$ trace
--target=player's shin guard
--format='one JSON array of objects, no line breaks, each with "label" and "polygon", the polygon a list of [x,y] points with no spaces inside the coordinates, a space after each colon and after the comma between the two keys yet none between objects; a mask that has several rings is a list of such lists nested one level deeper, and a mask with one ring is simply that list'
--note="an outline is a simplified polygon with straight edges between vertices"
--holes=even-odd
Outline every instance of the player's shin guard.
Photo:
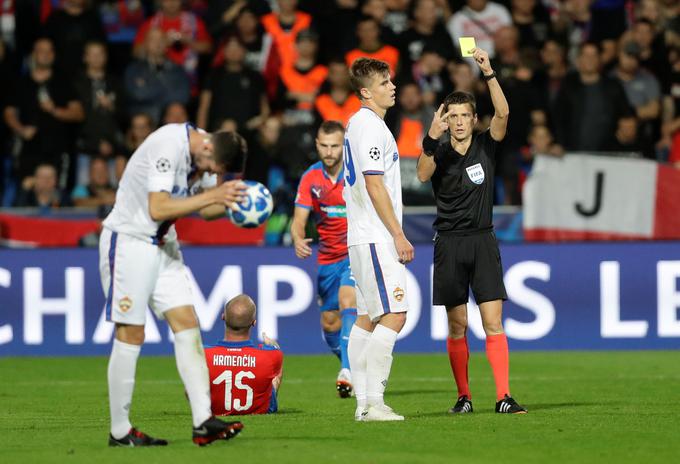
[{"label": "player's shin guard", "polygon": [[457,386],[458,393],[457,397],[466,396],[471,400],[468,379],[469,349],[466,336],[458,339],[447,338],[447,350],[453,375]]},{"label": "player's shin guard", "polygon": [[177,367],[185,387],[192,411],[192,421],[194,427],[198,427],[205,421],[212,416],[209,383],[209,376],[199,328],[195,327],[178,332],[174,334],[175,342],[175,352]]},{"label": "player's shin guard", "polygon": [[142,346],[125,343],[114,339],[108,366],[108,373],[109,401],[111,420],[111,434],[116,440],[126,436],[132,427],[129,418],[129,414],[135,381],[136,365]]},{"label": "player's shin guard", "polygon": [[367,349],[367,401],[369,406],[378,406],[384,404],[383,400],[383,396],[389,376],[393,359],[392,354],[398,333],[397,332],[382,325],[378,324],[372,333]]},{"label": "player's shin guard", "polygon": [[361,408],[366,408],[366,365],[367,361],[366,356],[366,350],[372,333],[354,325],[350,332],[348,344],[348,355],[352,377],[353,387],[357,401],[357,406]]},{"label": "player's shin guard", "polygon": [[348,353],[349,336],[357,316],[357,312],[355,308],[346,308],[341,313],[342,324],[340,341],[341,359],[341,367],[349,369],[350,365]]},{"label": "player's shin guard", "polygon": [[492,369],[496,388],[497,401],[503,399],[506,394],[510,396],[509,385],[509,353],[507,339],[506,335],[504,333],[493,335],[487,335],[486,340],[486,354]]},{"label": "player's shin guard", "polygon": [[341,331],[330,332],[323,330],[323,336],[325,341],[333,353],[341,360]]}]

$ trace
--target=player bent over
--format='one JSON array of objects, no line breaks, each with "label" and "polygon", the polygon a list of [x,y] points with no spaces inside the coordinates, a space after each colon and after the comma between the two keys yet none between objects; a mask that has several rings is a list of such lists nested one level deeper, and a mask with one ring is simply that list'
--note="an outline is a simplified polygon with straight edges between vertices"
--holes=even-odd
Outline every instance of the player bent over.
[{"label": "player bent over", "polygon": [[347,220],[345,203],[342,194],[344,184],[342,155],[344,134],[344,127],[338,121],[325,121],[320,127],[317,134],[316,145],[320,160],[311,166],[303,175],[299,184],[295,202],[294,217],[291,226],[291,234],[297,258],[306,259],[313,253],[308,243],[312,240],[305,237],[305,227],[311,212],[315,215],[317,229],[319,236],[317,290],[320,302],[321,322],[324,338],[330,349],[341,360],[341,368],[336,381],[336,388],[341,398],[350,397],[352,392],[349,358],[347,352],[350,331],[356,319],[356,297],[353,278],[350,269],[347,247]]},{"label": "player bent over", "polygon": [[413,260],[414,250],[402,231],[402,204],[399,156],[395,140],[384,121],[386,110],[395,104],[395,85],[391,82],[389,66],[385,62],[360,57],[351,66],[350,77],[351,83],[362,104],[361,109],[351,117],[347,127],[344,146],[345,179],[344,196],[347,207],[348,236],[347,241],[352,272],[356,280],[358,318],[351,332],[348,350],[357,403],[355,419],[359,421],[395,421],[404,419],[384,403],[383,397],[392,365],[392,354],[397,337],[406,322],[407,301],[405,264]]},{"label": "player bent over", "polygon": [[[472,53],[488,85],[495,112],[489,129],[477,135],[472,134],[477,120],[474,96],[465,92],[454,92],[447,97],[436,112],[431,126],[423,141],[423,152],[418,160],[417,175],[421,182],[431,181],[437,205],[437,217],[434,223],[436,234],[434,250],[433,304],[446,306],[449,328],[447,347],[451,366],[458,390],[458,399],[450,413],[469,413],[473,411],[468,381],[467,304],[470,286],[479,306],[486,337],[486,353],[493,372],[497,398],[496,413],[527,413],[509,394],[509,357],[507,339],[502,326],[502,301],[507,299],[499,250],[492,223],[493,192],[496,150],[499,142],[505,137],[509,112],[508,104],[484,50],[475,48]],[[439,144],[439,138],[448,130],[449,141]]]},{"label": "player bent over", "polygon": [[101,280],[106,299],[106,318],[115,323],[115,336],[108,367],[109,404],[111,417],[109,446],[167,446],[167,440],[153,438],[132,427],[129,420],[137,362],[144,339],[144,329],[147,305],[151,308],[158,318],[166,319],[173,332],[177,367],[191,406],[193,429],[193,442],[202,446],[218,439],[227,439],[237,434],[243,426],[240,422],[226,423],[211,416],[208,374],[197,317],[194,310],[189,282],[173,223],[178,218],[198,211],[206,219],[223,216],[226,209],[242,199],[244,185],[236,180],[217,185],[217,176],[232,172],[242,172],[246,156],[245,142],[239,134],[228,132],[207,133],[188,124],[169,124],[153,132],[132,155],[121,179],[113,210],[104,221],[99,247]]},{"label": "player bent over", "polygon": [[256,325],[256,306],[249,296],[242,294],[231,299],[225,306],[222,317],[225,322],[225,332],[224,339],[216,344],[205,348],[206,359],[209,371],[212,409],[214,415],[237,415],[274,413],[278,411],[277,392],[281,383],[283,354],[276,343],[265,336],[265,344],[256,344],[250,339],[251,329]]}]

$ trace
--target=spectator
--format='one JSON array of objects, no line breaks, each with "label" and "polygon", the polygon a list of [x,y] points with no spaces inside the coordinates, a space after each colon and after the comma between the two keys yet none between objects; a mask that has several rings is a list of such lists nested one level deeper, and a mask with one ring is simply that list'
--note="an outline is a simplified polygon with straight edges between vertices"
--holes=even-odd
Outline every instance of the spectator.
[{"label": "spectator", "polygon": [[131,115],[130,126],[126,133],[125,140],[126,156],[129,158],[134,152],[143,142],[146,138],[154,130],[155,125],[151,116],[146,113],[139,113]]},{"label": "spectator", "polygon": [[397,36],[393,30],[387,22],[387,14],[388,12],[386,0],[366,0],[361,7],[361,14],[373,18],[380,26],[380,38],[383,43],[389,44],[393,44],[397,43]]},{"label": "spectator", "polygon": [[197,70],[200,55],[210,53],[212,46],[212,41],[202,20],[194,12],[182,11],[182,0],[160,0],[160,10],[146,21],[138,31],[134,41],[134,55],[142,59],[148,50],[146,44],[148,35],[151,30],[158,29],[164,33],[167,45],[166,53],[170,61],[182,67],[195,85],[197,85]]},{"label": "spectator", "polygon": [[511,25],[502,27],[497,30],[494,39],[496,54],[495,58],[491,60],[492,66],[496,73],[501,84],[505,81],[513,77],[520,63],[519,40],[519,32],[517,28]]},{"label": "spectator", "polygon": [[541,2],[534,0],[512,0],[512,6],[511,13],[513,22],[519,33],[518,45],[520,49],[530,48],[531,49],[540,49],[551,35],[551,22],[548,12]]},{"label": "spectator", "polygon": [[311,125],[313,121],[313,104],[321,85],[325,81],[328,71],[325,66],[317,64],[316,59],[318,47],[318,38],[315,32],[309,29],[298,33],[296,41],[296,58],[293,64],[283,65],[281,71],[277,107],[285,111],[284,116],[287,125]]},{"label": "spectator", "polygon": [[398,35],[407,29],[409,25],[409,16],[408,11],[412,0],[385,0],[387,11],[384,21],[393,32]]},{"label": "spectator", "polygon": [[91,160],[89,167],[89,174],[87,183],[77,185],[71,193],[71,198],[75,207],[93,207],[102,208],[99,212],[99,217],[105,217],[109,212],[115,201],[115,190],[110,182],[108,163],[107,160],[101,157],[96,157]]},{"label": "spectator", "polygon": [[388,63],[393,78],[398,70],[399,58],[399,54],[398,50],[390,45],[383,44],[380,40],[380,25],[374,18],[365,16],[358,21],[356,28],[356,34],[359,41],[358,47],[348,52],[345,57],[348,68],[357,58],[362,57],[377,59]]},{"label": "spectator", "polygon": [[64,206],[64,202],[61,194],[57,186],[57,171],[53,165],[49,164],[39,164],[35,169],[34,175],[24,178],[14,206],[19,207],[35,207],[40,208],[41,215],[47,213],[53,208]]},{"label": "spectator", "polygon": [[655,29],[654,24],[644,19],[635,22],[632,29],[632,40],[638,44],[640,48],[639,57],[638,59],[640,66],[649,70],[653,70],[662,85],[667,86],[670,76],[670,67],[667,59],[668,55],[662,36],[658,34]]},{"label": "spectator", "polygon": [[618,120],[631,111],[623,89],[619,82],[611,78],[600,76],[600,59],[597,45],[587,42],[581,48],[577,63],[578,72],[568,75],[556,100],[553,113],[557,118],[555,122],[557,142],[567,150],[573,151],[594,150],[605,150],[609,139],[616,129]]},{"label": "spectator", "polygon": [[663,116],[661,130],[661,137],[656,146],[657,154],[657,158],[661,161],[671,160],[669,156],[672,152],[672,162],[678,162],[680,167],[680,46],[671,49],[669,53],[669,61],[671,65],[671,72],[670,85],[665,89],[663,99]]},{"label": "spectator", "polygon": [[635,111],[640,127],[638,132],[644,146],[644,154],[649,157],[654,157],[652,148],[658,127],[660,112],[660,100],[661,94],[659,82],[648,70],[640,68],[639,63],[641,48],[636,42],[630,41],[622,44],[616,69],[610,75],[615,78],[623,85],[629,103]]},{"label": "spectator", "polygon": [[119,122],[123,120],[126,113],[122,86],[118,79],[107,73],[107,53],[105,45],[100,42],[89,42],[86,46],[83,60],[85,64],[85,72],[76,79],[75,86],[76,93],[84,108],[85,118],[80,128],[76,146],[77,152],[77,183],[83,184],[87,181],[88,175],[90,158],[94,156],[101,156],[111,160],[117,155],[121,154],[123,149],[123,136],[119,128]]},{"label": "spectator", "polygon": [[224,36],[232,32],[234,26],[238,21],[239,16],[246,10],[252,14],[255,19],[263,15],[270,13],[271,9],[267,0],[212,0],[208,2],[208,9],[206,15],[206,20],[209,33],[215,38]]},{"label": "spectator", "polygon": [[446,86],[445,79],[443,75],[446,60],[438,50],[428,45],[421,53],[419,58],[412,66],[409,73],[406,78],[407,81],[412,80],[418,85],[425,105],[434,107],[437,101],[442,101],[445,95]]},{"label": "spectator", "polygon": [[276,0],[279,10],[262,16],[261,21],[266,32],[271,36],[277,59],[271,60],[264,71],[264,75],[267,86],[267,93],[273,97],[277,90],[279,73],[281,65],[292,66],[296,59],[296,43],[297,35],[302,31],[308,29],[312,26],[312,17],[308,14],[297,10],[297,0]]},{"label": "spectator", "polygon": [[[258,181],[268,186],[273,193],[282,185],[285,180],[285,174],[283,167],[285,156],[280,140],[282,129],[282,124],[280,118],[273,116],[269,116],[259,128],[254,138],[248,142],[249,150],[244,176],[245,178]],[[271,165],[277,165],[276,171],[270,171]]]},{"label": "spectator", "polygon": [[404,158],[418,158],[422,150],[421,142],[431,123],[435,108],[424,103],[424,99],[419,86],[413,82],[401,83],[398,89],[398,106],[396,111],[391,112],[386,115],[388,126],[396,139],[399,155]]},{"label": "spectator", "polygon": [[188,122],[189,118],[187,108],[181,103],[176,102],[172,102],[164,108],[161,123],[161,125],[170,124],[184,123]]},{"label": "spectator", "polygon": [[38,165],[44,163],[59,165],[66,160],[73,146],[69,124],[82,121],[84,116],[83,108],[69,82],[53,70],[54,49],[50,39],[42,38],[35,42],[31,58],[31,69],[28,75],[17,80],[13,90],[8,96],[8,101],[4,113],[4,120],[20,142],[15,168],[15,177],[18,182],[33,174]]},{"label": "spectator", "polygon": [[639,127],[639,121],[632,113],[619,119],[617,123],[617,127],[608,150],[616,152],[629,153],[633,152],[639,154],[644,153],[645,146],[640,139],[638,127]]},{"label": "spectator", "polygon": [[590,7],[592,0],[565,0],[563,6],[557,10],[557,14],[553,21],[553,28],[558,41],[566,45],[568,58],[571,63],[576,61],[581,45],[591,40],[590,36],[592,29],[592,15]]},{"label": "spectator", "polygon": [[359,100],[353,92],[350,85],[348,68],[344,60],[338,59],[333,59],[328,64],[328,75],[319,95],[315,98],[315,108],[321,121],[333,120],[339,121],[345,126],[350,116],[360,109],[361,105]]},{"label": "spectator", "polygon": [[455,44],[458,44],[459,37],[466,37],[471,36],[475,38],[477,47],[486,50],[492,59],[495,55],[495,50],[494,35],[502,26],[508,26],[512,24],[512,19],[506,7],[498,3],[486,0],[466,0],[466,6],[459,11],[450,18],[447,24],[447,29]]},{"label": "spectator", "polygon": [[98,12],[87,6],[87,0],[63,0],[61,8],[52,12],[45,25],[46,35],[52,39],[57,58],[56,65],[57,69],[66,75],[76,74],[81,68],[85,45],[90,41],[105,41],[105,35]]},{"label": "spectator", "polygon": [[173,102],[188,103],[190,96],[190,84],[188,76],[180,66],[168,60],[166,56],[167,43],[164,32],[159,29],[152,29],[146,33],[146,37],[144,58],[131,63],[125,71],[125,87],[128,97],[129,109],[131,113],[145,112],[151,116],[155,122],[160,120],[162,108]]},{"label": "spectator", "polygon": [[103,0],[99,2],[99,13],[106,35],[106,39],[109,50],[111,64],[113,70],[124,70],[129,63],[131,58],[132,46],[137,30],[141,27],[145,20],[145,12],[141,0]]},{"label": "spectator", "polygon": [[539,83],[540,88],[546,92],[545,101],[548,108],[553,108],[555,100],[558,94],[568,70],[565,48],[555,40],[549,39],[543,46],[540,51],[540,57],[541,63],[540,68],[536,73],[536,79]]},{"label": "spectator", "polygon": [[272,58],[272,38],[269,34],[265,33],[253,9],[247,7],[241,9],[235,20],[235,33],[243,45],[246,49],[246,54],[244,64],[246,68],[262,73],[266,68],[268,63]]},{"label": "spectator", "polygon": [[263,79],[258,72],[245,68],[246,49],[236,36],[231,36],[224,45],[223,50],[224,60],[222,66],[212,70],[201,93],[197,119],[198,125],[212,132],[227,118],[234,119],[239,131],[256,128],[269,115],[269,106],[267,101]]},{"label": "spectator", "polygon": [[445,26],[441,20],[438,13],[442,10],[436,0],[415,0],[412,5],[412,14],[413,20],[411,26],[398,36],[398,41],[402,68],[403,72],[409,72],[413,64],[419,60],[424,49],[437,50],[445,59],[453,59],[457,54]]}]

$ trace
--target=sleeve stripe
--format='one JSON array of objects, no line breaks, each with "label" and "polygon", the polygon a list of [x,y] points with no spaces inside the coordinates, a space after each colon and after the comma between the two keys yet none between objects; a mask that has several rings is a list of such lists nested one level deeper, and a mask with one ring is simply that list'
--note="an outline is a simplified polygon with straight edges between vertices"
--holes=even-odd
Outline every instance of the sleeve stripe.
[{"label": "sleeve stripe", "polygon": [[384,175],[384,171],[371,170],[367,170],[362,172],[363,175]]},{"label": "sleeve stripe", "polygon": [[310,210],[313,208],[310,206],[299,203],[296,202],[295,205],[297,207],[298,207],[305,209]]}]

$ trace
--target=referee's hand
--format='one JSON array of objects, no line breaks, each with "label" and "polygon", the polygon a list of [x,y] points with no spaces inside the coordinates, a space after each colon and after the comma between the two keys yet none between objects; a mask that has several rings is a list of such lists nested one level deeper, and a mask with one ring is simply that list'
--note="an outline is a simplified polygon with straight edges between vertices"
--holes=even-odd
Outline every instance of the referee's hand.
[{"label": "referee's hand", "polygon": [[397,252],[398,258],[400,263],[405,264],[410,263],[414,258],[414,247],[403,234],[394,238],[395,247]]},{"label": "referee's hand", "polygon": [[444,110],[444,105],[440,104],[439,108],[434,113],[431,125],[428,131],[428,136],[435,140],[439,140],[439,139],[449,127],[448,118],[452,114],[453,110],[446,112]]}]

